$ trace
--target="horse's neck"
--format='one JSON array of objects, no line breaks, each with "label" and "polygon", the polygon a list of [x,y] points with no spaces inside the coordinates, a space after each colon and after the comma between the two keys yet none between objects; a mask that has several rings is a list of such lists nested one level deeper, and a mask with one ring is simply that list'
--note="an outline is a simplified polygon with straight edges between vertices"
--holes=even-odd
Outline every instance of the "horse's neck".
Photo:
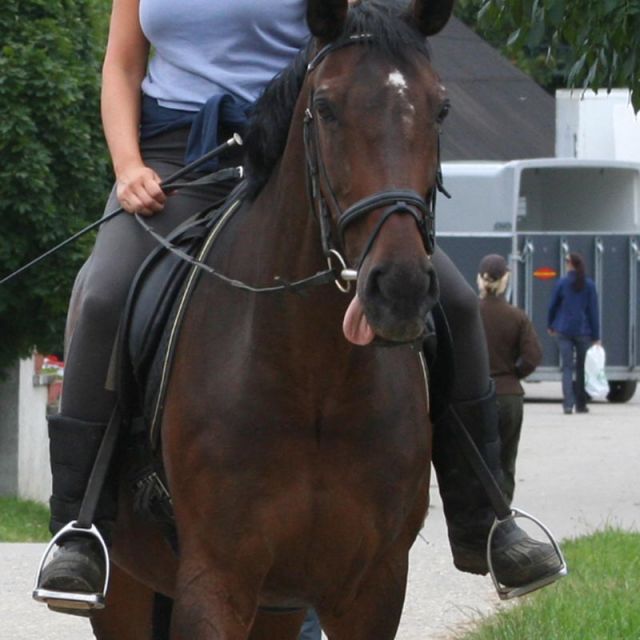
[{"label": "horse's neck", "polygon": [[[249,214],[248,228],[260,230],[255,253],[262,266],[264,278],[278,276],[290,282],[304,279],[328,268],[323,254],[320,226],[312,210],[306,186],[305,159],[301,139],[299,146],[290,144],[267,184],[256,199]],[[341,366],[342,356],[347,360],[349,347],[342,333],[342,322],[350,297],[340,292],[332,282],[319,286],[312,286],[304,291],[304,295],[287,292],[277,293],[281,303],[273,308],[263,297],[256,301],[257,305],[267,304],[267,314],[275,313],[268,323],[277,323],[279,340],[286,342],[285,349],[306,351],[315,344],[329,345],[314,359],[323,371]],[[263,322],[256,322],[255,331],[262,331]]]},{"label": "horse's neck", "polygon": [[256,218],[260,218],[258,225],[268,227],[268,234],[265,234],[263,252],[271,254],[272,263],[285,270],[288,277],[303,278],[317,272],[326,266],[322,251],[322,244],[319,225],[312,211],[306,186],[305,159],[303,151],[296,145],[289,145],[278,165],[254,204]]}]

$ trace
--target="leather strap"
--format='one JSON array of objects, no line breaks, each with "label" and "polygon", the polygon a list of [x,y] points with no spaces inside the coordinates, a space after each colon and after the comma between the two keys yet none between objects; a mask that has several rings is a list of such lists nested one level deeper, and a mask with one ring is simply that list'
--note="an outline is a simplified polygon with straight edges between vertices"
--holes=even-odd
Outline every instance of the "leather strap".
[{"label": "leather strap", "polygon": [[512,510],[505,498],[503,492],[478,449],[473,439],[469,433],[453,407],[449,408],[454,418],[452,425],[455,434],[461,447],[463,453],[470,464],[483,487],[496,515],[499,520],[503,520],[511,516]]},{"label": "leather strap", "polygon": [[122,420],[122,415],[119,407],[117,404],[113,410],[104,434],[87,486],[76,523],[77,528],[90,529],[93,524],[97,507],[119,436]]}]

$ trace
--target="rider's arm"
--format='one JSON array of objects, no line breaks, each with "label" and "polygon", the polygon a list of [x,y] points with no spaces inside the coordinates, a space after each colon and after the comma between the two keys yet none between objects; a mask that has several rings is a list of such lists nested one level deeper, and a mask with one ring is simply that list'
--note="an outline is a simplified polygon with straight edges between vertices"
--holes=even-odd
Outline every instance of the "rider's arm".
[{"label": "rider's arm", "polygon": [[101,111],[104,131],[111,157],[116,178],[118,199],[127,211],[149,214],[161,209],[166,198],[159,186],[161,179],[151,168],[145,166],[140,150],[139,131],[141,96],[141,83],[145,75],[149,52],[149,44],[141,29],[138,14],[139,0],[113,0],[110,28],[102,74]]}]

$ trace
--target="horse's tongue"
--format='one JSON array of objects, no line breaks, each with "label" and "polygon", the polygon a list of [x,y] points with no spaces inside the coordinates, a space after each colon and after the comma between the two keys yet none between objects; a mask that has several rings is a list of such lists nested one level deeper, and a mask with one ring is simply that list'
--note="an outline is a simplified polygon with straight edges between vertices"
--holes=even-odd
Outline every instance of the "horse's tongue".
[{"label": "horse's tongue", "polygon": [[374,339],[375,335],[373,330],[367,320],[361,303],[356,293],[345,314],[343,322],[343,332],[347,340],[357,345],[363,346],[368,344]]}]

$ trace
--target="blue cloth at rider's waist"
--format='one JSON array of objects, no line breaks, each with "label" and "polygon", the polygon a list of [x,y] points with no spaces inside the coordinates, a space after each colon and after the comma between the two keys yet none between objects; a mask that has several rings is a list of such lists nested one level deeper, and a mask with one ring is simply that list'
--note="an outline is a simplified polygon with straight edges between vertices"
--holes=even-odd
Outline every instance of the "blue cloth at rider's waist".
[{"label": "blue cloth at rider's waist", "polygon": [[[190,130],[185,155],[185,164],[195,161],[220,144],[219,137],[221,128],[243,134],[252,104],[239,100],[228,94],[219,94],[211,97],[198,112],[174,109],[161,106],[155,98],[143,94],[140,133],[141,141],[161,134],[190,126]],[[218,158],[213,158],[201,166],[199,170],[204,172],[215,171],[218,167]]]}]

